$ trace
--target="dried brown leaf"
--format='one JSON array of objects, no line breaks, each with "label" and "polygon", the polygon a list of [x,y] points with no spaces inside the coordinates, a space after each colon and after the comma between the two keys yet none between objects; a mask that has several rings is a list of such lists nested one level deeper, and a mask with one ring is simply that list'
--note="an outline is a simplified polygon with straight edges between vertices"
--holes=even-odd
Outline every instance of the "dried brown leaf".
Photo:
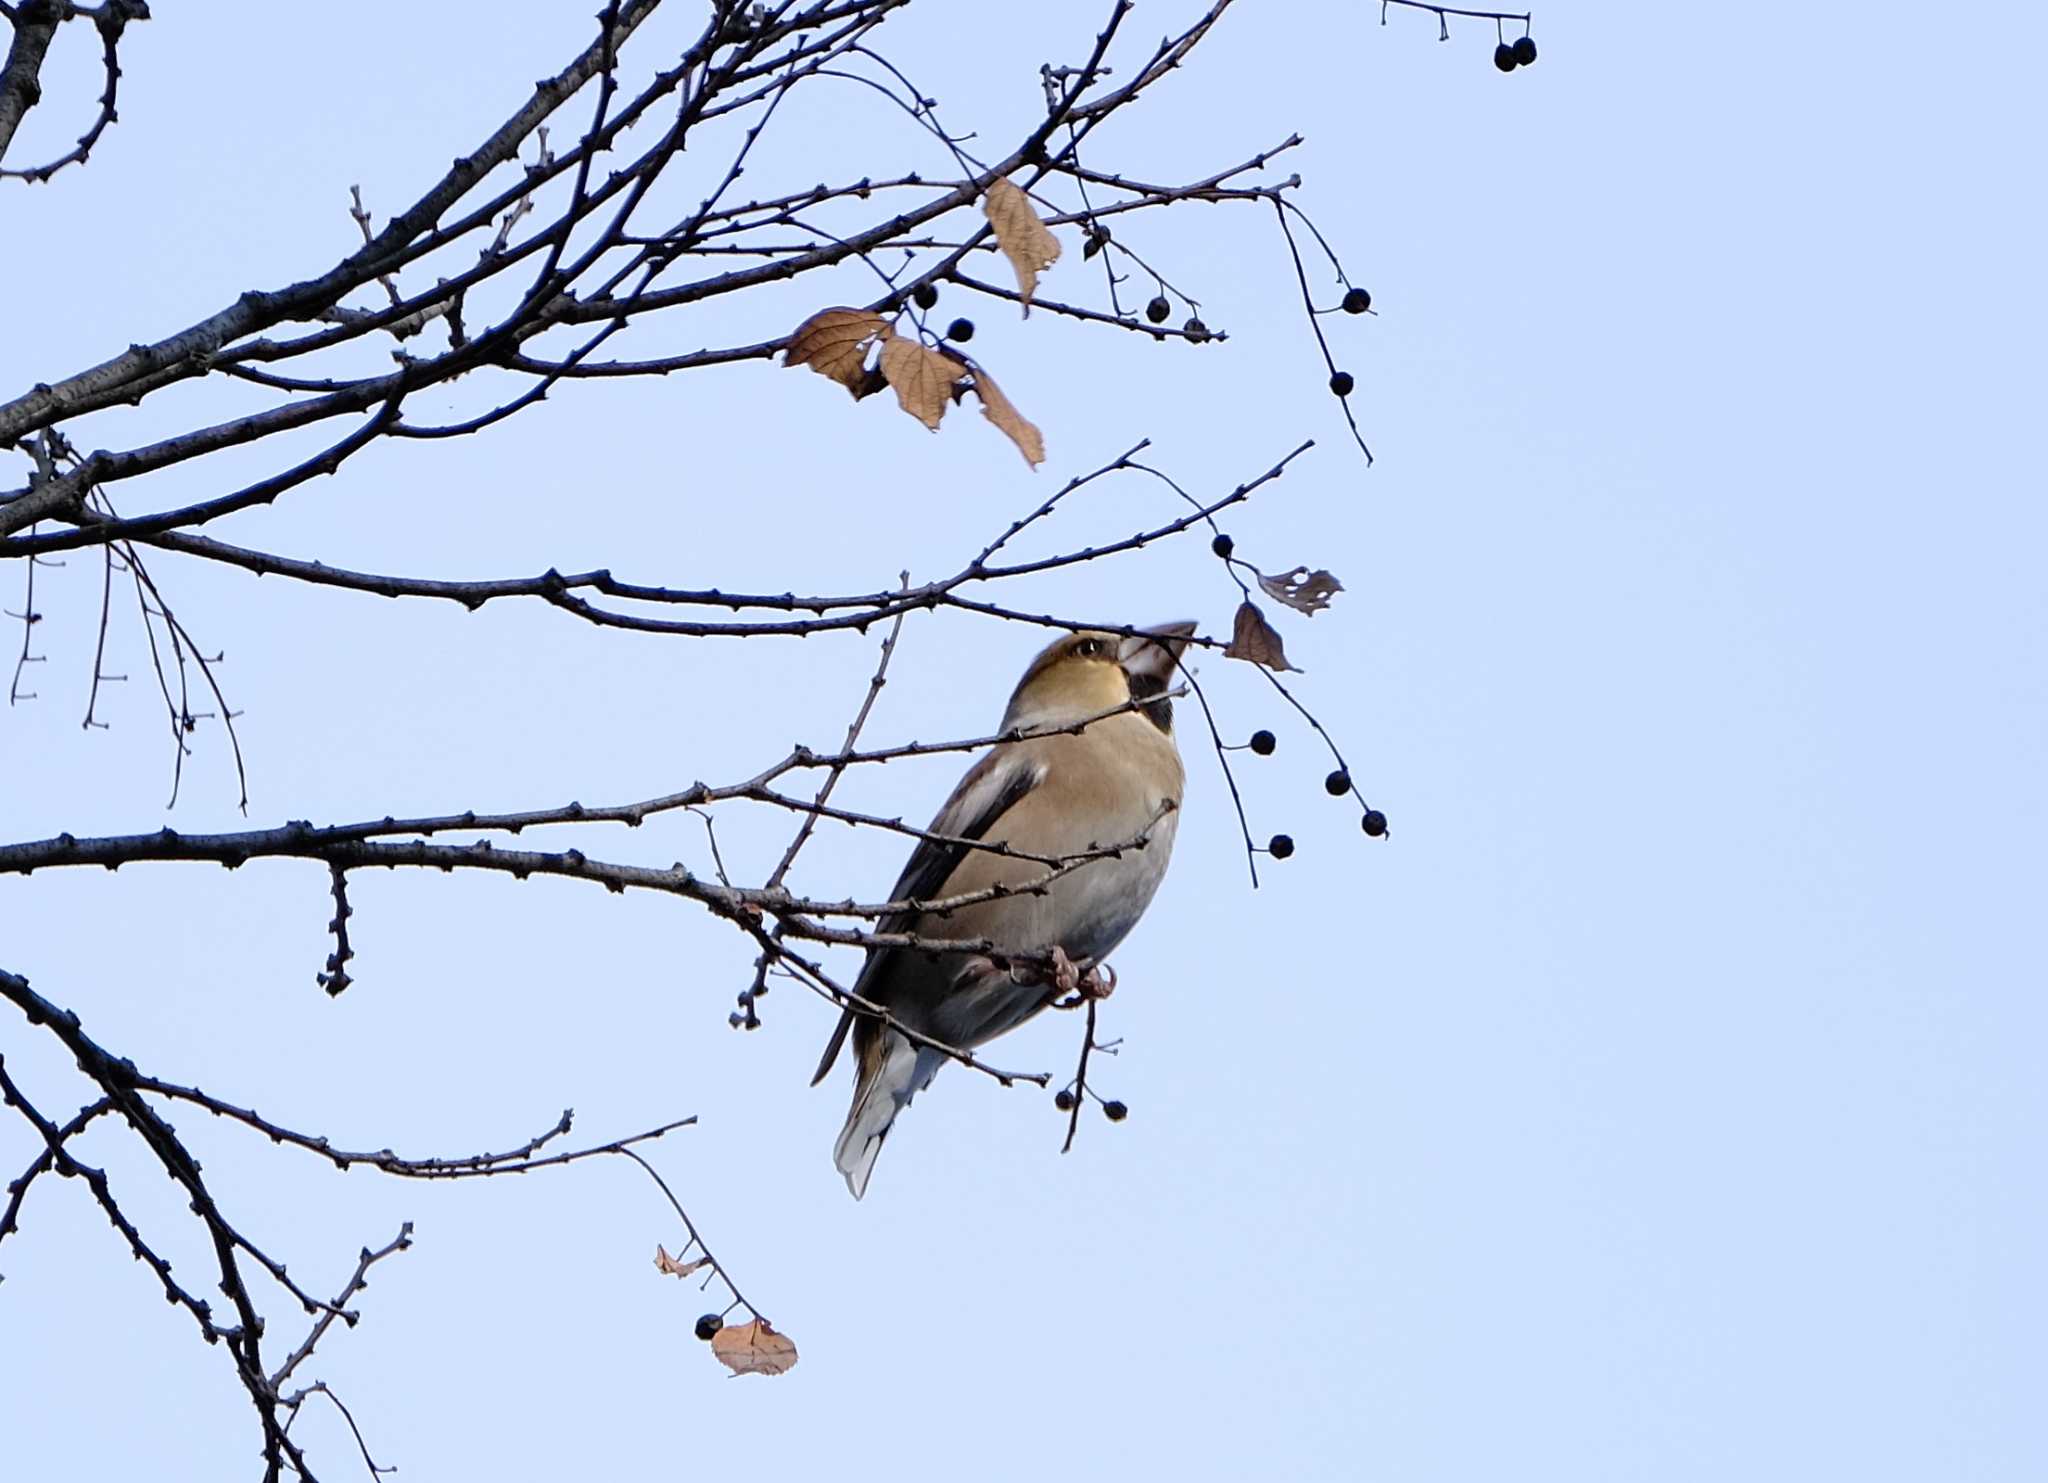
[{"label": "dried brown leaf", "polygon": [[1038,274],[1059,259],[1061,245],[1037,214],[1025,192],[1007,178],[997,177],[984,192],[983,210],[995,233],[999,245],[1013,267],[1026,314],[1036,287]]},{"label": "dried brown leaf", "polygon": [[1273,576],[1259,574],[1258,581],[1263,590],[1277,601],[1311,616],[1329,605],[1332,595],[1343,590],[1342,584],[1328,571],[1319,569],[1312,572],[1307,567],[1297,567],[1288,572]]},{"label": "dried brown leaf", "polygon": [[883,344],[879,366],[889,385],[896,391],[902,409],[936,431],[945,413],[950,389],[967,371],[961,362],[908,336],[891,336]]},{"label": "dried brown leaf", "polygon": [[766,1318],[757,1318],[747,1324],[723,1327],[711,1340],[712,1353],[737,1375],[753,1373],[780,1375],[794,1367],[798,1359],[797,1349],[792,1339],[773,1330]]},{"label": "dried brown leaf", "polygon": [[976,366],[973,373],[973,389],[982,404],[983,415],[1012,440],[1031,466],[1035,467],[1045,460],[1044,439],[1039,429],[1021,415],[1013,404],[984,370]]},{"label": "dried brown leaf", "polygon": [[1224,652],[1226,657],[1249,661],[1276,671],[1293,671],[1297,668],[1287,661],[1280,635],[1273,629],[1256,606],[1247,600],[1241,604],[1236,613],[1232,639]]},{"label": "dried brown leaf", "polygon": [[680,1278],[685,1278],[710,1264],[708,1257],[701,1257],[691,1261],[685,1262],[668,1254],[663,1246],[658,1245],[655,1264],[660,1272]]},{"label": "dried brown leaf", "polygon": [[866,373],[864,364],[869,343],[890,333],[886,319],[875,312],[848,308],[828,308],[810,317],[792,334],[784,356],[785,367],[807,366],[847,387],[858,399]]}]

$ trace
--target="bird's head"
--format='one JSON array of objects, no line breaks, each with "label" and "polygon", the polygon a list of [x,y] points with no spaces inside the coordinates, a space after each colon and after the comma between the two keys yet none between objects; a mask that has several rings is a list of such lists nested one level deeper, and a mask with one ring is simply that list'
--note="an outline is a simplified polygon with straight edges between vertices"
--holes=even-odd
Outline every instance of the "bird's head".
[{"label": "bird's head", "polygon": [[[1198,626],[1193,622],[1176,622],[1127,635],[1097,631],[1077,632],[1055,641],[1035,658],[1011,697],[1003,727],[1065,725],[1133,701],[1148,701],[1168,690],[1182,650]],[[1164,732],[1171,732],[1172,701],[1161,697],[1140,711]]]}]

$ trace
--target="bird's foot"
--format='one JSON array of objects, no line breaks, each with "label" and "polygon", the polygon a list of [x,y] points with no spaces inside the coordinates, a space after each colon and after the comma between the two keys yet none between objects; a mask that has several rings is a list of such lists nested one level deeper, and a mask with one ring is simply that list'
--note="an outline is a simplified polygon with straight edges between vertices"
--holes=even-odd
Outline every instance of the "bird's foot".
[{"label": "bird's foot", "polygon": [[1105,1000],[1111,996],[1117,985],[1117,974],[1106,963],[1092,967],[1080,976],[1076,986],[1076,993],[1084,1000]]},{"label": "bird's foot", "polygon": [[1048,997],[1055,1008],[1071,1010],[1089,1002],[1105,1000],[1113,993],[1117,983],[1115,971],[1106,965],[1094,965],[1083,971],[1078,970],[1059,947],[1053,949],[1054,967],[1051,992]]},{"label": "bird's foot", "polygon": [[1040,984],[1047,987],[1046,1003],[1055,1003],[1063,997],[1076,995],[1083,976],[1061,947],[1055,945],[1050,951],[1050,964],[1034,962],[1014,962],[1008,967],[1012,981],[1021,985]]}]

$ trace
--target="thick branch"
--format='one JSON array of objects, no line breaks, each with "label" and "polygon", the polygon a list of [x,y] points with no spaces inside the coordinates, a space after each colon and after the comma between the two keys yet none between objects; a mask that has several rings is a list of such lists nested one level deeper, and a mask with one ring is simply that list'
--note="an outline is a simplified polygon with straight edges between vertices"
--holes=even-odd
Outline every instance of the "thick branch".
[{"label": "thick branch", "polygon": [[[101,38],[104,84],[95,118],[71,149],[44,164],[26,169],[0,168],[0,178],[14,178],[34,182],[46,181],[68,165],[84,162],[106,129],[116,120],[120,76],[119,46],[128,23],[151,17],[146,0],[106,0],[95,10],[88,12],[79,7],[43,0],[40,8],[57,12],[63,20],[90,13]],[[14,127],[7,122],[6,94],[13,61],[12,54],[7,69],[0,69],[0,157],[4,157]],[[17,45],[21,40],[20,23],[17,19]]]},{"label": "thick branch", "polygon": [[0,160],[3,160],[23,117],[42,98],[40,71],[57,27],[66,17],[66,7],[54,0],[22,0],[12,15],[13,34],[6,62],[0,65]]}]

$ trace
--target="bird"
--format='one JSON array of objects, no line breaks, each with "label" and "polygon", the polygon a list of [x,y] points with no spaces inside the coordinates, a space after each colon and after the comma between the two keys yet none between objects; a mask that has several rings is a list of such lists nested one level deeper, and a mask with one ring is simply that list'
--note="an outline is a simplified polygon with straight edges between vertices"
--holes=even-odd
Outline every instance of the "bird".
[{"label": "bird", "polygon": [[[1028,1021],[1056,997],[1075,988],[1100,997],[1115,980],[1097,969],[1146,911],[1168,868],[1185,778],[1172,727],[1171,680],[1196,623],[1178,622],[1130,632],[1080,631],[1055,640],[1033,659],[1010,698],[998,732],[1005,736],[965,773],[916,846],[889,900],[934,901],[1041,881],[1053,867],[1043,862],[1124,846],[1115,854],[1084,862],[1034,891],[988,897],[944,913],[903,911],[881,919],[878,931],[940,939],[988,941],[998,952],[1052,961],[1052,974],[982,955],[886,946],[871,947],[851,993],[887,1011],[891,1019],[948,1047],[968,1051]],[[811,1085],[826,1078],[850,1033],[857,1067],[852,1104],[834,1150],[835,1163],[857,1201],[897,1115],[951,1057],[850,1003],[825,1049]],[[990,851],[999,844],[1037,859]]]}]

